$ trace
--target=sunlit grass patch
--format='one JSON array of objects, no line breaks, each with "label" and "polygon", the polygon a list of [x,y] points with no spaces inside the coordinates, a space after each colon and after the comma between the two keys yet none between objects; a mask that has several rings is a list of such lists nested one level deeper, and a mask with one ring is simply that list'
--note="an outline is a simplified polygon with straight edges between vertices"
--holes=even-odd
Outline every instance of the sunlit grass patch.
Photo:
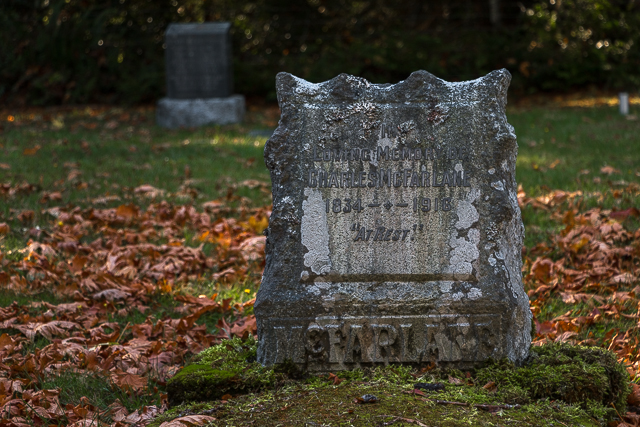
[{"label": "sunlit grass patch", "polygon": [[[130,114],[127,120],[120,120],[124,113],[103,112],[94,117],[85,115],[62,118],[55,122],[64,126],[57,126],[45,120],[31,120],[28,126],[10,125],[0,137],[0,150],[6,169],[0,167],[0,183],[15,185],[26,181],[38,187],[27,197],[13,198],[12,207],[15,211],[30,209],[36,211],[35,224],[40,223],[40,209],[62,202],[86,206],[94,205],[113,206],[133,201],[144,206],[155,199],[134,191],[138,186],[149,185],[159,190],[165,199],[198,204],[228,196],[229,186],[253,179],[267,184],[269,180],[262,158],[262,150],[267,138],[263,136],[250,136],[239,126],[215,126],[186,130],[164,130],[153,125],[152,115],[148,112]],[[255,207],[269,203],[269,195],[257,188],[241,188],[240,197],[246,197]],[[6,205],[0,212],[0,217],[13,218]],[[53,202],[43,198],[44,191],[57,195]]]},{"label": "sunlit grass patch", "polygon": [[13,261],[18,261],[24,257],[25,241],[19,238],[16,233],[11,233],[11,232],[7,235],[0,235],[0,253],[3,258]]},{"label": "sunlit grass patch", "polygon": [[[640,168],[640,147],[635,143],[640,126],[640,120],[629,120],[619,114],[615,107],[600,107],[588,109],[548,107],[523,110],[510,108],[507,113],[509,122],[514,126],[518,141],[519,149],[517,165],[517,179],[527,193],[535,196],[543,194],[552,189],[561,189],[566,191],[601,192],[617,183],[639,182]],[[601,172],[606,165],[612,167],[614,171]],[[632,113],[640,111],[637,106],[632,106]]]}]

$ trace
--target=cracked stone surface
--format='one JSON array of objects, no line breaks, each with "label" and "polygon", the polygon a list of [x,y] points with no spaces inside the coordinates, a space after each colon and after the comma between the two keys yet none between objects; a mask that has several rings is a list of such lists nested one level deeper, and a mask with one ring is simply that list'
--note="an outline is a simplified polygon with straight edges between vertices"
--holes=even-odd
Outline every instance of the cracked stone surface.
[{"label": "cracked stone surface", "polygon": [[273,210],[268,230],[265,271],[254,309],[257,318],[259,339],[258,360],[267,366],[291,360],[304,370],[323,372],[392,363],[419,365],[432,363],[463,368],[474,366],[488,358],[522,361],[529,352],[531,315],[521,276],[521,253],[524,231],[516,195],[515,167],[518,142],[505,114],[510,73],[502,69],[470,82],[448,83],[424,71],[417,71],[398,84],[372,84],[361,78],[343,74],[327,82],[314,84],[283,72],[277,75],[278,98],[282,114],[278,127],[265,146],[265,161],[272,178]]}]

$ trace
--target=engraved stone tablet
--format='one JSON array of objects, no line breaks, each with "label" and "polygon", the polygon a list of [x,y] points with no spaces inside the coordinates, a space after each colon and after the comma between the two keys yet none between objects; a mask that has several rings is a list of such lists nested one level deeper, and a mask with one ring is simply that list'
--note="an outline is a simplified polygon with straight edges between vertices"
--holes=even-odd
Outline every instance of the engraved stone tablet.
[{"label": "engraved stone tablet", "polygon": [[180,24],[173,23],[169,25],[165,34],[166,52],[165,56],[166,68],[167,98],[174,99],[222,98],[233,95],[232,55],[230,31],[231,24],[227,22],[209,22],[198,24],[194,23]]},{"label": "engraved stone tablet", "polygon": [[502,69],[470,82],[448,83],[424,71],[415,72],[406,80],[394,85],[378,85],[346,74],[316,85],[285,73],[277,75],[277,91],[282,114],[279,126],[265,147],[266,164],[272,174],[273,210],[268,231],[265,271],[255,306],[259,339],[258,360],[269,366],[290,360],[309,371],[331,371],[389,363],[425,364],[433,362],[458,367],[472,366],[490,357],[521,361],[527,356],[530,343],[531,316],[521,277],[521,251],[524,232],[516,195],[515,169],[517,146],[514,130],[507,122],[505,107],[510,74]]}]

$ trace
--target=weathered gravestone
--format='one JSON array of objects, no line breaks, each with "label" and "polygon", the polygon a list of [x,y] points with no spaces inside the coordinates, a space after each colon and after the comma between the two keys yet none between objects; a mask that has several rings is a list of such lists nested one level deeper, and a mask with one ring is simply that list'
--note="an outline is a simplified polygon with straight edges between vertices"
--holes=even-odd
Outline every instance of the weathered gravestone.
[{"label": "weathered gravestone", "polygon": [[166,54],[165,53],[167,97],[160,100],[157,107],[157,121],[160,126],[171,128],[198,126],[211,123],[216,124],[236,123],[242,121],[245,109],[244,96],[233,94],[232,50],[230,32],[231,23],[217,23],[185,24],[170,24],[165,34]]},{"label": "weathered gravestone", "polygon": [[272,178],[273,206],[266,246],[266,266],[255,306],[259,340],[258,360],[267,366],[290,360],[308,371],[330,371],[388,363],[426,364],[431,362],[458,367],[471,366],[489,358],[521,361],[527,356],[530,343],[531,315],[521,276],[521,252],[524,231],[516,195],[515,169],[517,146],[514,130],[507,122],[505,110],[510,74],[504,69],[470,82],[448,83],[424,71],[414,72],[408,79],[394,85],[378,85],[346,74],[316,85],[282,72],[277,77],[278,98],[282,113],[280,124],[265,147],[265,159]]}]

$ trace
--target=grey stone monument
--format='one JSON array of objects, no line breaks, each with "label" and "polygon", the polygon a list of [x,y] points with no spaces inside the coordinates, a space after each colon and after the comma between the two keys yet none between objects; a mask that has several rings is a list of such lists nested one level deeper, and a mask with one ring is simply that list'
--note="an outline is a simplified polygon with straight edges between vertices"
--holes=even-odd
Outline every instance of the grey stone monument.
[{"label": "grey stone monument", "polygon": [[230,23],[216,23],[170,24],[165,34],[166,52],[165,56],[166,68],[167,97],[160,100],[157,106],[157,123],[161,126],[169,128],[201,126],[207,124],[223,124],[242,122],[245,110],[244,96],[233,94],[233,80]]},{"label": "grey stone monument", "polygon": [[265,160],[272,178],[273,206],[266,242],[266,266],[255,306],[259,337],[258,360],[267,366],[290,360],[307,371],[323,372],[392,363],[420,365],[435,362],[443,366],[470,367],[489,358],[521,361],[529,354],[531,315],[521,276],[521,253],[524,231],[516,195],[515,169],[517,150],[516,137],[504,114],[511,74],[501,69],[471,82],[449,83],[421,70],[396,84],[376,84],[345,74],[316,85],[282,72],[277,77],[277,93],[282,114],[278,128],[265,146]]}]

